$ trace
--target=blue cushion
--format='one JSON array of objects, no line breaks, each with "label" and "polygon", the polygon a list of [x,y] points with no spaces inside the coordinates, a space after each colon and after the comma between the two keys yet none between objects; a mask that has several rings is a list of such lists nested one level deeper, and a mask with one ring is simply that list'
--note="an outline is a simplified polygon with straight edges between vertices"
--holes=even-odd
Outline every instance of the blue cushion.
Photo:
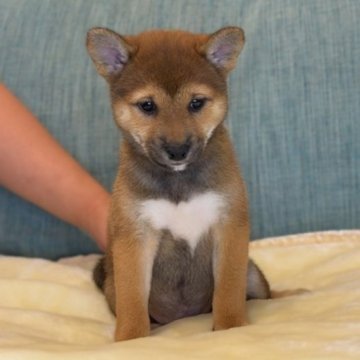
[{"label": "blue cushion", "polygon": [[[248,187],[252,220],[252,238],[327,229],[360,228],[360,35],[360,2],[331,0],[304,1],[210,0],[189,1],[95,0],[14,0],[0,2],[0,74],[2,81],[20,97],[73,156],[109,190],[115,177],[119,136],[112,121],[106,85],[96,73],[84,47],[85,31],[94,26],[105,26],[123,33],[136,33],[149,28],[182,28],[196,32],[212,32],[225,25],[241,25],[245,30],[247,42],[237,68],[230,77],[230,108],[228,123]],[[95,244],[85,235],[2,189],[0,193],[0,253],[56,258],[63,256],[97,251]]]}]

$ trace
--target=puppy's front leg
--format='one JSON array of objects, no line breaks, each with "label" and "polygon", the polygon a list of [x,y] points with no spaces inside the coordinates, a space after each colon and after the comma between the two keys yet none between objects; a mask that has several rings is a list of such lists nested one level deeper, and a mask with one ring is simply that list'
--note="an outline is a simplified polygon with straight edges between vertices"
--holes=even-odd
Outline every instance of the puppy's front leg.
[{"label": "puppy's front leg", "polygon": [[150,323],[148,311],[148,302],[151,280],[153,262],[156,250],[156,245],[154,241],[143,239],[139,240],[135,236],[128,235],[127,237],[117,238],[113,243],[113,257],[114,277],[116,301],[116,323],[115,340],[118,341],[147,336],[150,331]]},{"label": "puppy's front leg", "polygon": [[246,214],[235,211],[230,214],[228,219],[216,229],[216,241],[214,249],[214,281],[213,312],[214,330],[222,330],[247,324],[246,309],[246,284],[248,257],[248,250],[249,228]]}]

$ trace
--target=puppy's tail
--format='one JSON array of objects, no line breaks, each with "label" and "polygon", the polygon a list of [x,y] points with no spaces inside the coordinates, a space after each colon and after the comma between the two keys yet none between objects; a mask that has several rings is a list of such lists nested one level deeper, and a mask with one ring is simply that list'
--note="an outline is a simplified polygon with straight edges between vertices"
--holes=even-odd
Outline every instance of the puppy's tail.
[{"label": "puppy's tail", "polygon": [[102,290],[103,292],[106,274],[105,269],[105,257],[102,257],[98,262],[95,267],[93,273],[93,279],[98,288]]},{"label": "puppy's tail", "polygon": [[293,296],[298,295],[309,293],[310,293],[310,290],[306,289],[301,288],[297,289],[293,289],[276,291],[277,290],[271,290],[271,298],[274,299],[285,297]]}]

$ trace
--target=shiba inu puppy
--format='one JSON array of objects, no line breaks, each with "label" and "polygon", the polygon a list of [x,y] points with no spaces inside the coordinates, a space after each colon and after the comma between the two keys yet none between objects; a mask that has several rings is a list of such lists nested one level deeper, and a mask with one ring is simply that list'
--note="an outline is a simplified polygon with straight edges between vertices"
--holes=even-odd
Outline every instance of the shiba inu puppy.
[{"label": "shiba inu puppy", "polygon": [[104,28],[93,28],[87,34],[87,48],[98,72],[108,81],[114,118],[123,135],[120,153],[120,168],[114,185],[108,231],[110,244],[105,257],[95,269],[94,278],[99,287],[103,289],[109,304],[117,318],[115,337],[117,341],[149,335],[151,319],[161,325],[182,317],[213,311],[213,330],[220,330],[247,324],[245,304],[247,298],[270,298],[268,283],[256,265],[248,259],[249,223],[246,191],[224,121],[228,109],[226,77],[235,65],[244,44],[244,33],[239,27],[226,27],[212,34],[196,34],[180,31],[147,31],[135,36],[123,36]]}]

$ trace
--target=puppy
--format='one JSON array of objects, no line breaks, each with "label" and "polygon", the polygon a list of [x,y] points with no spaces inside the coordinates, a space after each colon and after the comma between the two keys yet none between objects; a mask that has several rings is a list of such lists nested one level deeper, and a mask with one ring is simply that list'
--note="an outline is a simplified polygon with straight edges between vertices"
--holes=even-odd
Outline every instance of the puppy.
[{"label": "puppy", "polygon": [[114,118],[123,135],[120,152],[120,166],[113,189],[112,202],[108,226],[109,246],[105,257],[96,267],[94,277],[97,284],[104,292],[111,309],[116,315],[115,341],[147,336],[150,330],[150,320],[162,324],[184,317],[213,311],[213,330],[220,330],[247,324],[245,304],[246,298],[270,298],[268,282],[254,263],[248,260],[249,220],[246,190],[224,122],[228,106],[226,78],[234,67],[244,44],[244,33],[239,27],[226,27],[212,34],[196,34],[180,31],[147,31],[135,36],[123,36],[104,28],[93,28],[87,34],[87,48],[98,72],[108,82]]}]

